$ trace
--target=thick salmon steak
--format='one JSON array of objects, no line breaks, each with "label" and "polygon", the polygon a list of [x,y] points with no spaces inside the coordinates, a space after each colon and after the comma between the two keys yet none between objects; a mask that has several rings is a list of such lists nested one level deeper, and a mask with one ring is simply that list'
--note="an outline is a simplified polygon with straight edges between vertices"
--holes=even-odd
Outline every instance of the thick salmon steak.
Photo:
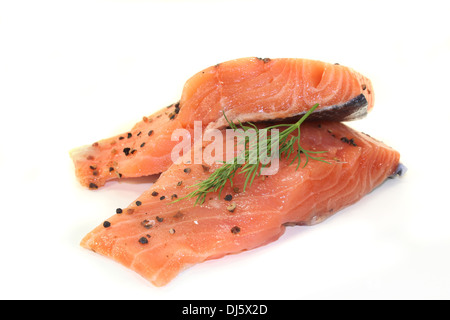
[{"label": "thick salmon steak", "polygon": [[[82,246],[114,260],[135,271],[157,286],[166,285],[184,269],[201,262],[265,245],[281,236],[287,225],[312,225],[322,221],[331,215],[356,202],[396,172],[400,156],[398,152],[365,134],[356,131],[339,122],[311,122],[302,124],[301,145],[305,150],[327,150],[323,155],[329,163],[312,160],[304,167],[298,167],[281,156],[277,174],[256,177],[252,185],[243,193],[244,174],[236,174],[232,186],[228,183],[219,197],[218,193],[209,193],[204,203],[194,206],[195,198],[188,198],[173,202],[193,191],[189,187],[209,177],[222,164],[174,164],[158,178],[152,187],[126,208],[117,209],[116,213],[85,236],[81,243]],[[191,157],[199,145],[195,144],[186,156]]]},{"label": "thick salmon steak", "polygon": [[302,115],[318,102],[319,106],[307,120],[321,120],[340,121],[351,120],[363,117],[374,107],[373,89],[370,80],[348,67],[311,60],[301,59],[273,59],[243,58],[222,63],[208,68],[196,74],[186,82],[180,101],[149,116],[146,116],[128,132],[75,149],[70,153],[75,165],[76,176],[82,185],[95,189],[105,184],[106,181],[123,177],[137,177],[161,173],[171,165],[171,151],[178,142],[170,139],[175,129],[183,128],[192,132],[195,121],[201,121],[202,128],[221,128],[227,125],[224,114],[233,122],[278,120]]}]

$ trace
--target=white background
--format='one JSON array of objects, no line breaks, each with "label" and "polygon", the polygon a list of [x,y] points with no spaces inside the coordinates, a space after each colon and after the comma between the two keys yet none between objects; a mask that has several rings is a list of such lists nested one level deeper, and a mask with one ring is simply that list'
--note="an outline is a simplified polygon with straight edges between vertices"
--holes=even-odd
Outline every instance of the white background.
[{"label": "white background", "polygon": [[[54,0],[27,1],[0,1],[0,179],[2,188],[0,210],[0,299],[419,299],[450,299],[450,180],[449,154],[450,123],[449,82],[450,32],[448,1],[147,1]],[[410,169],[403,178],[389,181],[354,205],[340,212],[322,224],[312,227],[292,227],[276,242],[252,251],[200,264],[182,273],[166,287],[156,288],[135,273],[110,260],[80,247],[79,242],[84,235],[114,213],[116,207],[125,207],[150,186],[154,178],[112,183],[97,191],[84,190],[76,181],[68,150],[126,131],[144,116],[178,100],[184,83],[193,74],[215,63],[246,56],[310,58],[349,66],[371,78],[376,96],[375,108],[368,118],[350,124],[401,151],[402,162]]]}]

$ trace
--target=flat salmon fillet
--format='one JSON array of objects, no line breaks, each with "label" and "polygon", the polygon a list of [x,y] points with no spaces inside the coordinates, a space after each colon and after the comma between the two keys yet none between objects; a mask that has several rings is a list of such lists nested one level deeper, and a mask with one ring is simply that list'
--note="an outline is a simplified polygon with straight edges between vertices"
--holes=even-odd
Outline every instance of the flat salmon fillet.
[{"label": "flat salmon fillet", "polygon": [[[112,259],[137,272],[156,286],[164,286],[186,268],[209,259],[219,258],[225,255],[237,253],[264,245],[279,238],[287,225],[312,225],[322,221],[331,215],[356,202],[396,172],[400,156],[398,152],[380,142],[341,123],[335,122],[310,122],[301,125],[301,146],[307,150],[326,150],[325,157],[330,163],[310,160],[304,168],[290,164],[290,160],[281,157],[279,172],[273,175],[257,177],[249,189],[243,192],[244,174],[236,174],[232,188],[228,183],[219,197],[217,193],[210,193],[203,204],[194,206],[195,199],[182,199],[177,202],[172,202],[194,190],[190,186],[205,179],[222,164],[215,164],[209,167],[204,164],[174,164],[158,178],[152,187],[126,208],[122,209],[85,236],[81,243],[82,246]],[[195,145],[187,156],[191,157],[199,146]]]},{"label": "flat salmon fillet", "polygon": [[208,68],[196,74],[186,82],[180,101],[150,116],[146,116],[128,132],[75,149],[70,153],[74,162],[76,175],[82,185],[94,189],[103,186],[106,181],[119,178],[144,176],[161,173],[172,164],[171,151],[178,142],[171,139],[174,130],[180,128],[186,129],[192,132],[195,121],[202,121],[203,128],[221,128],[227,125],[223,112],[231,122],[235,122],[277,120],[299,116],[307,112],[315,103],[320,105],[307,120],[320,120],[340,121],[356,119],[365,116],[373,107],[374,102],[372,85],[369,79],[347,67],[313,60],[299,59],[273,59],[243,58],[222,63]]}]

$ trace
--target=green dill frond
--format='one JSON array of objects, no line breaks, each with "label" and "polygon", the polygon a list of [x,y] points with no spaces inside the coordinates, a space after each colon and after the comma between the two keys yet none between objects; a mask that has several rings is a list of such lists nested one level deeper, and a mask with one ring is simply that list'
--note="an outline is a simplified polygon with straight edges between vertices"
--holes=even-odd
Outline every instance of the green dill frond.
[{"label": "green dill frond", "polygon": [[[172,202],[176,202],[188,198],[196,198],[195,205],[204,203],[206,199],[206,195],[211,192],[215,192],[219,191],[219,198],[221,193],[228,181],[232,187],[236,173],[245,175],[245,180],[243,190],[244,191],[250,188],[256,176],[260,174],[260,168],[266,167],[268,164],[262,164],[260,160],[258,144],[249,146],[249,142],[246,138],[244,153],[246,164],[238,164],[237,157],[234,158],[232,163],[225,163],[215,171],[205,180],[199,182],[191,187],[196,188],[195,190],[185,196]],[[300,166],[304,157],[304,167],[312,160],[328,163],[324,157],[316,157],[315,154],[323,154],[327,151],[312,151],[306,150],[300,146],[301,129],[301,125],[318,106],[316,103],[308,112],[304,114],[300,120],[293,124],[278,124],[265,128],[268,132],[273,129],[286,128],[279,133],[279,158],[284,157],[288,160],[292,158],[290,165],[296,163],[297,170]],[[248,122],[246,126],[239,121],[239,127],[245,131],[253,128],[258,136],[259,130],[255,124]],[[257,162],[253,164],[248,162],[250,149],[257,147]],[[224,117],[231,129],[238,130],[238,126],[229,120],[223,111]],[[267,136],[267,150],[271,152],[272,137]],[[297,135],[290,135],[297,130]]]}]

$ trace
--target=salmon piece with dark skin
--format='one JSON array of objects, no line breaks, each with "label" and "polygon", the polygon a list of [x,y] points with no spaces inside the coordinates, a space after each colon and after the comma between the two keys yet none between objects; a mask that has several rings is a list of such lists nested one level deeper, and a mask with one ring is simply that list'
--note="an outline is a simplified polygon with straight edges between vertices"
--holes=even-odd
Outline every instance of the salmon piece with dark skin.
[{"label": "salmon piece with dark skin", "polygon": [[191,77],[185,84],[180,101],[160,110],[154,114],[145,117],[128,132],[72,150],[71,155],[74,162],[76,175],[81,184],[92,189],[97,189],[112,179],[147,176],[161,173],[172,164],[171,151],[178,142],[171,139],[174,129],[187,129],[192,133],[195,121],[202,121],[203,128],[222,128],[228,126],[223,113],[234,123],[249,121],[253,122],[284,119],[304,115],[315,103],[320,105],[307,120],[347,121],[364,117],[373,107],[374,100],[372,84],[369,79],[347,67],[313,60],[299,59],[275,59],[243,58],[222,63],[208,68]]},{"label": "salmon piece with dark skin", "polygon": [[[135,271],[156,286],[166,285],[185,269],[198,263],[255,248],[277,240],[284,232],[287,225],[315,225],[344,208],[356,202],[396,172],[400,156],[398,152],[380,142],[341,123],[335,122],[308,122],[301,126],[301,146],[307,150],[327,150],[323,155],[329,164],[311,159],[306,166],[298,168],[284,157],[280,158],[279,170],[276,174],[257,177],[249,188],[243,193],[244,174],[236,174],[232,186],[228,183],[221,193],[209,193],[203,204],[194,205],[195,198],[180,199],[194,190],[189,187],[209,177],[221,164],[172,164],[147,191],[126,208],[120,210],[85,236],[81,243],[82,246],[110,258]],[[195,145],[186,156],[190,158],[199,146]]]}]

